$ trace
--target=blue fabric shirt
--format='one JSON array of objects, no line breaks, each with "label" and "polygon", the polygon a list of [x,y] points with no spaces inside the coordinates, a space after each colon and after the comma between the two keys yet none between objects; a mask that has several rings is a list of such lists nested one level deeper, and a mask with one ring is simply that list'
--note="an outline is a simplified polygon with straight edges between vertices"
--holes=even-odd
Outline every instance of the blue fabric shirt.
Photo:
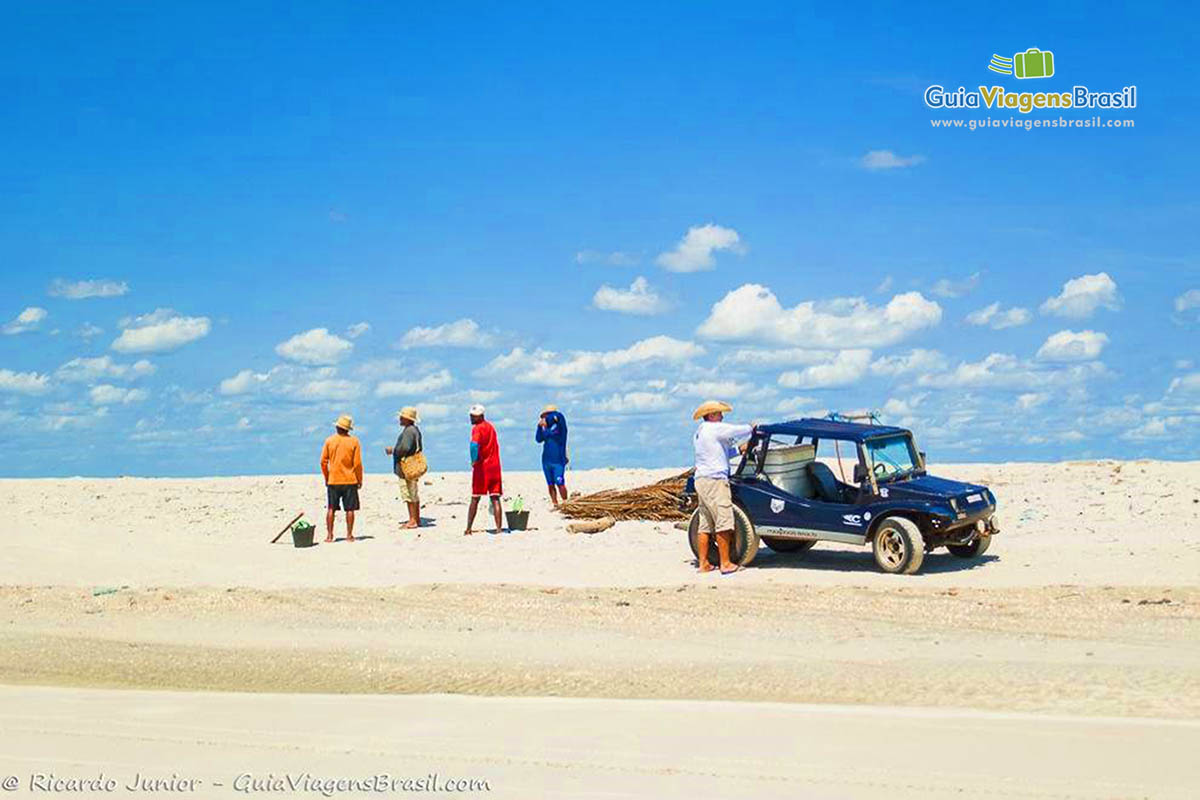
[{"label": "blue fabric shirt", "polygon": [[546,426],[538,425],[535,430],[535,437],[536,441],[543,444],[542,459],[543,464],[565,465],[567,461],[567,424],[564,416],[560,412],[555,411],[545,414]]}]

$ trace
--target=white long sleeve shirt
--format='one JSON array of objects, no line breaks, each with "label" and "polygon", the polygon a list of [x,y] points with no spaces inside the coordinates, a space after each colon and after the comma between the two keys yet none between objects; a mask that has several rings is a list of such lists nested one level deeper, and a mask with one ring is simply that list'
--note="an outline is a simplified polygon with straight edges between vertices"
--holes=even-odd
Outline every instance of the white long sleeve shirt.
[{"label": "white long sleeve shirt", "polygon": [[737,449],[733,444],[735,440],[749,437],[752,431],[752,425],[720,422],[702,421],[698,427],[694,436],[695,460],[695,477],[728,480],[730,473],[729,461],[737,454]]}]

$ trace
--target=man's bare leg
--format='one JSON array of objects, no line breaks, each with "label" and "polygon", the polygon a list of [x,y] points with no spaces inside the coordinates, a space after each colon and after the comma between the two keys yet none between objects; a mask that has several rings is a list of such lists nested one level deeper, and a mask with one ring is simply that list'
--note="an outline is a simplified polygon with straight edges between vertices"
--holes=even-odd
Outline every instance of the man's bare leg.
[{"label": "man's bare leg", "polygon": [[471,535],[473,532],[472,527],[477,511],[479,500],[479,496],[473,496],[470,501],[467,516],[466,529],[463,535]]},{"label": "man's bare leg", "polygon": [[330,543],[334,541],[334,535],[333,531],[334,527],[335,511],[332,507],[327,510],[326,520],[327,534],[326,543]]},{"label": "man's bare leg", "polygon": [[710,544],[710,534],[702,531],[698,536],[698,568],[700,573],[708,572],[715,568],[709,561],[708,555]]},{"label": "man's bare leg", "polygon": [[563,484],[558,486],[558,490],[561,496],[561,499],[564,503],[568,498],[568,494],[567,487]]},{"label": "man's bare leg", "polygon": [[356,511],[346,511],[347,534],[346,541],[351,542],[356,541],[353,533]]},{"label": "man's bare leg", "polygon": [[419,503],[413,502],[408,502],[407,505],[409,513],[409,520],[403,527],[407,529],[413,529],[419,527],[420,523],[420,516]]},{"label": "man's bare leg", "polygon": [[495,520],[496,527],[495,529],[497,533],[503,532],[502,511],[500,497],[493,495],[490,499]]},{"label": "man's bare leg", "polygon": [[555,486],[549,484],[548,490],[551,501],[553,507],[557,508],[558,504],[558,498]]},{"label": "man's bare leg", "polygon": [[722,573],[730,573],[738,570],[741,567],[731,561],[731,554],[734,531],[722,531],[716,533],[718,551],[720,562],[720,569]]}]

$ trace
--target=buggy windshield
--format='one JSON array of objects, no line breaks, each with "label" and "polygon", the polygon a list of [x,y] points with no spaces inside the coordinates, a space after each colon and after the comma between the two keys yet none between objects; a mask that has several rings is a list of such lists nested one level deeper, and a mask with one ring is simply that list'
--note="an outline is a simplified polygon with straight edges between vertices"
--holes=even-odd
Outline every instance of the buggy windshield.
[{"label": "buggy windshield", "polygon": [[915,459],[910,436],[906,434],[898,434],[866,440],[864,447],[868,466],[877,479],[886,479],[910,473],[915,469]]}]

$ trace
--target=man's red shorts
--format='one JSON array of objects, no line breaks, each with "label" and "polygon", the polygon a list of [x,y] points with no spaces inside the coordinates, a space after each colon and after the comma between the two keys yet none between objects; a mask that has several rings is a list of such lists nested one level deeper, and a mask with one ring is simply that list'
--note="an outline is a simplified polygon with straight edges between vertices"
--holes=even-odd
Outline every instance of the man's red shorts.
[{"label": "man's red shorts", "polygon": [[486,495],[497,496],[503,494],[500,468],[477,465],[473,468],[472,481],[472,495],[478,497]]}]

